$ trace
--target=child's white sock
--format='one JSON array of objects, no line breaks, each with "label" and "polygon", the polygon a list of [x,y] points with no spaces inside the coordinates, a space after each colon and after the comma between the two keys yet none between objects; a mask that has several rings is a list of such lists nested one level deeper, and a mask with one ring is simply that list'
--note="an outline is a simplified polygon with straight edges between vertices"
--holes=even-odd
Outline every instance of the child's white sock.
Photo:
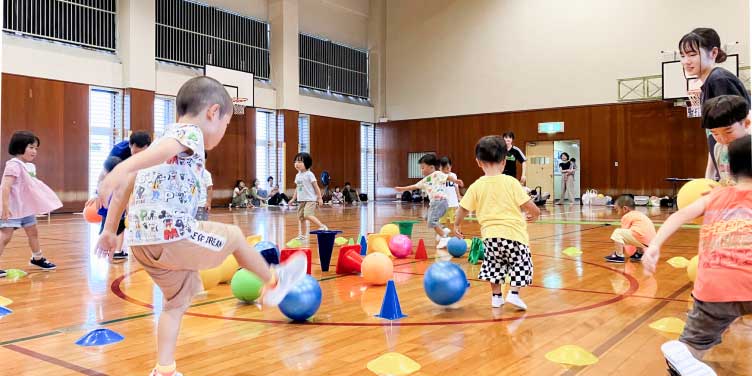
[{"label": "child's white sock", "polygon": [[32,253],[32,257],[34,260],[38,260],[44,257],[43,256],[41,249],[37,251],[33,251]]}]

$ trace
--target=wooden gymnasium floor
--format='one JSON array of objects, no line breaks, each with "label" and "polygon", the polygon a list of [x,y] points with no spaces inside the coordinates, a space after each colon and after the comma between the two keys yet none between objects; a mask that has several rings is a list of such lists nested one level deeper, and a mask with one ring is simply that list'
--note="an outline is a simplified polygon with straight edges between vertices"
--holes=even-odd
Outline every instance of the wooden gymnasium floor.
[{"label": "wooden gymnasium floor", "polygon": [[[602,258],[611,250],[609,221],[619,220],[608,208],[547,207],[540,222],[529,226],[535,270],[533,286],[522,291],[530,310],[523,314],[510,307],[491,309],[488,284],[475,280],[479,266],[470,266],[465,259],[456,259],[472,280],[467,295],[452,309],[432,305],[422,290],[422,274],[434,261],[396,260],[395,278],[402,308],[408,317],[395,322],[384,322],[372,316],[378,312],[385,287],[367,287],[358,275],[339,276],[332,272],[322,273],[314,253],[314,276],[320,279],[324,295],[322,306],[309,325],[290,324],[277,309],[260,310],[256,306],[241,304],[232,297],[228,286],[222,285],[197,299],[184,320],[177,353],[179,369],[187,375],[368,375],[367,362],[391,350],[409,356],[423,367],[416,375],[660,375],[666,373],[659,345],[673,336],[648,328],[650,323],[664,317],[686,318],[691,288],[684,269],[674,269],[664,262],[672,256],[690,257],[696,253],[698,229],[684,229],[674,236],[664,250],[657,277],[644,278],[640,264],[608,265]],[[0,375],[146,375],[155,361],[155,317],[151,306],[160,306],[159,295],[135,260],[115,265],[91,257],[90,250],[96,239],[96,227],[85,224],[80,216],[64,215],[38,226],[44,251],[58,266],[57,272],[35,272],[15,282],[0,278],[0,295],[12,299],[13,314],[0,318]],[[366,206],[319,209],[320,218],[332,228],[343,230],[348,238],[395,220],[421,217],[424,207],[391,203],[373,203]],[[238,224],[246,234],[261,233],[280,244],[297,234],[295,211],[274,209],[235,210],[217,209],[211,215],[212,220]],[[722,343],[706,358],[721,375],[752,375],[752,363],[749,359],[752,322],[748,317],[734,324]],[[545,353],[565,344],[580,345],[601,358],[594,366],[568,369],[546,360]],[[126,336],[123,342],[99,348],[82,348],[73,342],[95,327],[106,327]],[[28,249],[23,232],[18,232],[0,260],[4,268],[27,268]],[[432,236],[423,224],[418,224],[412,238],[426,238],[430,258],[435,257]],[[670,214],[664,209],[651,209],[648,214],[658,223]],[[583,255],[568,258],[560,252],[570,246],[581,247]],[[477,224],[467,224],[466,234],[478,234]]]}]

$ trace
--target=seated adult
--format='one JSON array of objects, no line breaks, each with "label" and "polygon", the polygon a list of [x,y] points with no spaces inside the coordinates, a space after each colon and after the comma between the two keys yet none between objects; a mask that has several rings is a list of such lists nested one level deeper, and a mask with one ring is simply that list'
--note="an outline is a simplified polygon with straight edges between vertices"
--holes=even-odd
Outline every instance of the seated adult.
[{"label": "seated adult", "polygon": [[350,182],[346,182],[343,190],[342,193],[343,194],[345,203],[350,204],[356,202],[360,203],[360,198],[358,192],[354,189],[351,186]]},{"label": "seated adult", "polygon": [[286,205],[290,201],[289,197],[279,191],[279,185],[274,185],[274,178],[270,175],[267,180],[268,187],[269,191],[268,198],[268,205]]}]

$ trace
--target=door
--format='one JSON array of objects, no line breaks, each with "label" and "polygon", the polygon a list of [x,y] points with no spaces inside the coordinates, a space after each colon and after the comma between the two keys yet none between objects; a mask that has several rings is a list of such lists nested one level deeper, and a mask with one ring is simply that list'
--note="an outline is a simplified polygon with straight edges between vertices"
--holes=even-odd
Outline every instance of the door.
[{"label": "door", "polygon": [[542,141],[538,142],[529,142],[527,143],[525,152],[527,156],[527,187],[534,189],[539,186],[542,187],[543,192],[549,192],[553,197],[553,184],[554,178],[553,174],[554,170],[553,165],[554,146],[552,141]]},{"label": "door", "polygon": [[559,168],[559,163],[563,162],[562,154],[567,155],[570,161],[574,163],[575,171],[575,175],[568,177],[569,181],[568,188],[572,189],[572,196],[576,203],[581,196],[580,187],[580,174],[582,163],[580,156],[580,144],[579,140],[563,140],[561,141],[554,141],[554,192],[555,190],[554,198],[558,200],[569,197],[562,197],[563,190],[562,179],[564,178],[561,174]]}]

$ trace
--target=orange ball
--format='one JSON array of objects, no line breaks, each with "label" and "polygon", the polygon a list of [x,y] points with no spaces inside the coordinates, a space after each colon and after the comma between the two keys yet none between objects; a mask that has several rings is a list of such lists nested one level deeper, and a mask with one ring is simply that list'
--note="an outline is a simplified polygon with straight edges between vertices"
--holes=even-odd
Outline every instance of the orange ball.
[{"label": "orange ball", "polygon": [[361,266],[362,277],[367,283],[377,285],[385,285],[393,276],[393,263],[389,257],[382,253],[377,252],[367,255],[363,260]]},{"label": "orange ball", "polygon": [[83,213],[84,219],[89,223],[100,223],[102,219],[101,215],[98,214],[98,208],[95,207],[95,205],[89,205],[84,208]]}]

